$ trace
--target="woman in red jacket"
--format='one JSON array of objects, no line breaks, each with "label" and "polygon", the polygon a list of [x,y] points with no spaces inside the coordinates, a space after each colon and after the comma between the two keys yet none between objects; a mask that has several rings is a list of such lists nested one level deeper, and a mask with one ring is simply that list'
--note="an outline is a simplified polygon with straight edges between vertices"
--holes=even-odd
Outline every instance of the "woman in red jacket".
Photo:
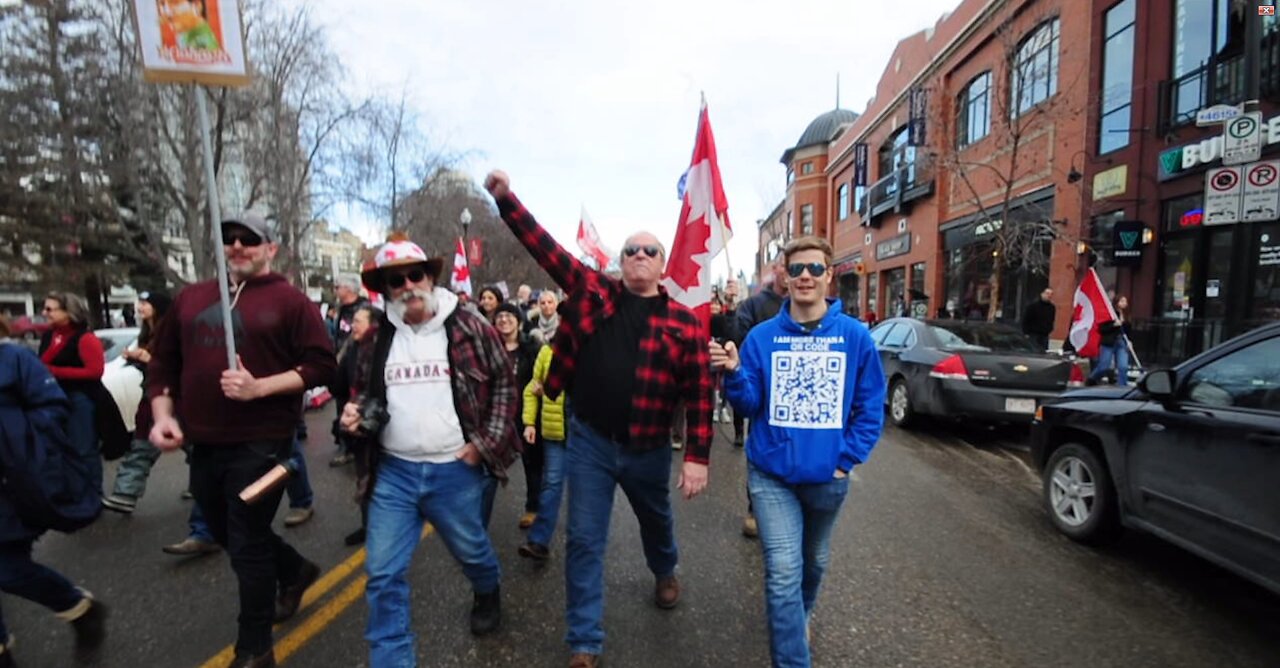
[{"label": "woman in red jacket", "polygon": [[[105,365],[104,350],[101,342],[90,329],[90,315],[87,303],[83,297],[71,293],[54,291],[46,296],[43,314],[52,327],[43,335],[39,351],[41,359],[68,397],[70,408],[67,425],[67,435],[78,453],[96,452],[98,440],[94,398],[100,388]],[[101,480],[101,458],[86,459],[97,464],[96,477]]]}]

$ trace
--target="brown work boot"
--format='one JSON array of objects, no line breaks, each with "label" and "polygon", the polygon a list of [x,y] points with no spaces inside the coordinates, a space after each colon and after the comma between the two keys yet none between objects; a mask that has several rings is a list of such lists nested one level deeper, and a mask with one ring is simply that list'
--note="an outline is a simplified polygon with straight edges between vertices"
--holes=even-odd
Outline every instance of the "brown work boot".
[{"label": "brown work boot", "polygon": [[600,655],[584,653],[572,654],[569,664],[569,668],[600,668],[603,664]]},{"label": "brown work boot", "polygon": [[748,514],[744,520],[742,531],[743,536],[750,538],[757,538],[759,534],[757,521],[754,515]]},{"label": "brown work boot", "polygon": [[679,601],[681,591],[678,579],[675,575],[657,577],[655,587],[655,603],[659,608],[668,610],[676,607]]}]

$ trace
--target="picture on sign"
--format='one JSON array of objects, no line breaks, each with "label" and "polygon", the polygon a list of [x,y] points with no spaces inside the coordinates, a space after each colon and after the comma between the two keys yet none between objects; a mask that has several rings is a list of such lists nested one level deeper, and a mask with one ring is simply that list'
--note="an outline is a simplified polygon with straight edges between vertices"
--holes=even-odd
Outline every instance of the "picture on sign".
[{"label": "picture on sign", "polygon": [[133,0],[145,79],[154,82],[182,82],[229,86],[247,84],[249,79],[238,3],[234,0]]},{"label": "picture on sign", "polygon": [[1140,221],[1117,221],[1113,227],[1112,261],[1114,266],[1140,266],[1142,262],[1143,251],[1142,236],[1146,226]]},{"label": "picture on sign", "polygon": [[1259,251],[1258,266],[1263,267],[1280,265],[1280,239],[1273,239],[1272,235],[1268,233],[1261,233],[1259,240]]},{"label": "picture on sign", "polygon": [[1262,222],[1276,220],[1280,211],[1280,161],[1268,161],[1249,165],[1244,168],[1245,174],[1243,189],[1241,220],[1245,222]]},{"label": "picture on sign", "polygon": [[1206,174],[1204,225],[1219,225],[1239,222],[1240,218],[1242,187],[1241,169],[1236,167],[1224,167],[1209,170]]}]

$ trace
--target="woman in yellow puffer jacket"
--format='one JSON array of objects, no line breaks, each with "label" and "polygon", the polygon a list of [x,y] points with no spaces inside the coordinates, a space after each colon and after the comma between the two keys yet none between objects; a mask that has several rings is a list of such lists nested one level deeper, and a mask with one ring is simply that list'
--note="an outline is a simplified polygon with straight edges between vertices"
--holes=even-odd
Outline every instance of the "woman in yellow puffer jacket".
[{"label": "woman in yellow puffer jacket", "polygon": [[549,341],[539,352],[534,365],[533,378],[523,391],[523,422],[527,425],[523,435],[526,442],[531,444],[537,441],[538,431],[533,425],[540,424],[545,457],[542,483],[537,516],[531,528],[526,542],[519,547],[520,556],[546,562],[550,555],[549,546],[558,518],[563,489],[566,429],[564,393],[552,401],[543,395],[542,387],[548,374],[553,354]]}]

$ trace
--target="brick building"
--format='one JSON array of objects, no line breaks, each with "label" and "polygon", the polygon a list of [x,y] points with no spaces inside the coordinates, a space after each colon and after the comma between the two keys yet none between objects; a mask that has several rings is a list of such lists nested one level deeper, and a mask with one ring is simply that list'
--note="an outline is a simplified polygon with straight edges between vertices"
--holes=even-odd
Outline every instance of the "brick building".
[{"label": "brick building", "polygon": [[1064,337],[1069,319],[1068,305],[1078,275],[1075,239],[1081,235],[1082,205],[1079,170],[1083,168],[1091,10],[1089,4],[1058,0],[966,0],[932,27],[899,42],[865,111],[830,145],[826,179],[833,215],[827,234],[839,256],[837,286],[849,309],[882,317],[904,313],[933,316],[943,311],[965,317],[1017,320],[1023,307],[1047,285],[1056,288],[1060,307],[1057,337]]},{"label": "brick building", "polygon": [[[1242,206],[1238,217],[1248,222],[1234,222],[1217,207],[1205,207],[1206,172],[1221,165],[1223,126],[1196,127],[1196,112],[1210,107],[1258,100],[1262,118],[1262,161],[1280,159],[1280,28],[1274,16],[1259,16],[1256,0],[1094,0],[1092,21],[1090,90],[1102,92],[1090,97],[1086,176],[1093,219],[1088,240],[1103,281],[1130,297],[1134,345],[1144,362],[1175,362],[1260,324],[1280,319],[1280,225],[1275,208]],[[1133,258],[1116,259],[1117,224],[1141,233],[1143,241]]]}]

